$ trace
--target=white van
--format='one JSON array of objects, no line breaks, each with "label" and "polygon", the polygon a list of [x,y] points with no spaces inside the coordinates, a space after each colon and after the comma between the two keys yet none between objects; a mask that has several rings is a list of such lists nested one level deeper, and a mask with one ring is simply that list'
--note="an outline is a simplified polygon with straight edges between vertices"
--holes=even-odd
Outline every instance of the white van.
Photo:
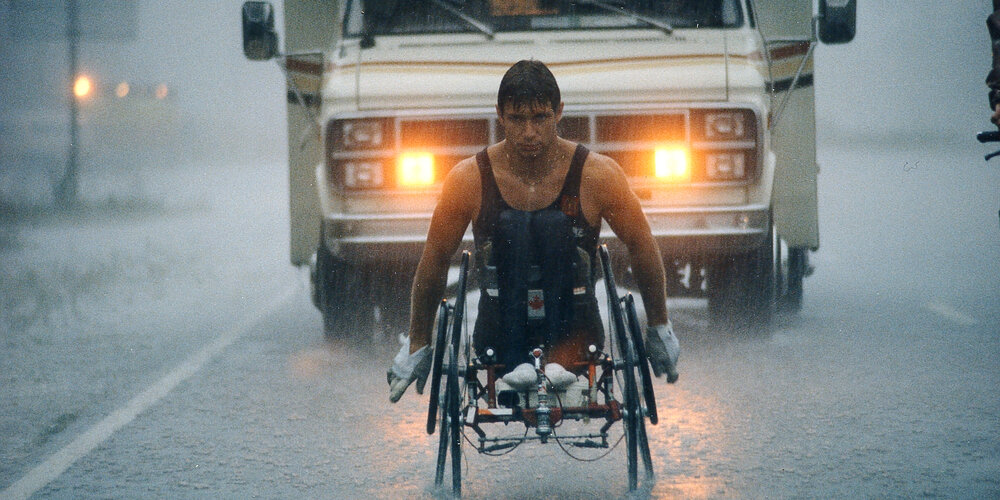
[{"label": "white van", "polygon": [[247,2],[243,7],[245,55],[254,60],[276,59],[287,74],[292,264],[314,266],[315,302],[323,313],[328,336],[366,327],[387,314],[407,314],[410,284],[445,173],[460,160],[503,138],[495,116],[496,93],[502,73],[517,60],[533,58],[545,62],[557,78],[565,105],[560,135],[615,159],[623,167],[641,201],[665,260],[669,294],[707,297],[712,319],[766,326],[776,306],[797,311],[802,301],[802,280],[809,273],[808,252],[819,247],[812,52],[817,42],[846,43],[854,37],[855,0],[819,0],[815,15],[812,0],[341,0],[284,0],[284,52],[279,52],[272,7],[264,2]]}]

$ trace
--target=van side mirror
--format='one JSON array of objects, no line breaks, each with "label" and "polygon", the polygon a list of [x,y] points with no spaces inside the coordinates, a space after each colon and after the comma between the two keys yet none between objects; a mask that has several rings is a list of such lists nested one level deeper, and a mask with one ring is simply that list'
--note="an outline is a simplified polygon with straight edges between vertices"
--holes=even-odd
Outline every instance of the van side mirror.
[{"label": "van side mirror", "polygon": [[243,50],[246,57],[251,60],[267,60],[273,58],[278,52],[278,43],[277,34],[274,29],[274,10],[270,3],[263,1],[248,1],[243,4],[242,9]]},{"label": "van side mirror", "polygon": [[842,44],[852,41],[856,32],[856,0],[819,0],[819,40],[827,44]]}]

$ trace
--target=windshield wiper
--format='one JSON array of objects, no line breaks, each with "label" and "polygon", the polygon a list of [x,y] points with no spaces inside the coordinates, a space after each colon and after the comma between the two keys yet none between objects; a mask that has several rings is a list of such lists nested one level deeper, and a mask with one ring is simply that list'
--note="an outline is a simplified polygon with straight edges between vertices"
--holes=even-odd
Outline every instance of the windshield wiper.
[{"label": "windshield wiper", "polygon": [[464,13],[441,0],[431,0],[431,3],[445,10],[454,16],[482,33],[490,39],[494,38],[495,34],[492,28],[478,20]]},{"label": "windshield wiper", "polygon": [[586,0],[579,3],[593,5],[607,11],[617,13],[631,18],[642,23],[661,29],[665,34],[670,35],[674,29],[670,24],[650,17],[644,16],[622,6],[617,7],[598,0]]}]

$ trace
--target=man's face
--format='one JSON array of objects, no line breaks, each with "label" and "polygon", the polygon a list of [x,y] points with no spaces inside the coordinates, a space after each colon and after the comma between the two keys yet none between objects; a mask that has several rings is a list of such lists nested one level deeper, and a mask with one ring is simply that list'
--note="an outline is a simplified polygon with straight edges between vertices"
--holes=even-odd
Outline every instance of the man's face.
[{"label": "man's face", "polygon": [[510,152],[519,156],[523,159],[534,159],[539,157],[549,149],[556,141],[557,137],[556,126],[561,117],[563,106],[561,102],[554,111],[547,103],[536,102],[517,106],[510,103],[505,104],[504,109],[498,111],[499,120],[503,128],[505,136]]}]

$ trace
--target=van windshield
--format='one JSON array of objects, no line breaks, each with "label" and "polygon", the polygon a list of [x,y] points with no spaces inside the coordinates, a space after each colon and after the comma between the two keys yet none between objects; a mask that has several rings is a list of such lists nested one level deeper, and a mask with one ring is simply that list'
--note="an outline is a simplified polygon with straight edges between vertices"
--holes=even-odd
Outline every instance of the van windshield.
[{"label": "van windshield", "polygon": [[730,28],[742,25],[743,17],[739,0],[596,0],[592,1],[542,0],[348,0],[345,13],[344,33],[345,37],[446,33],[483,33],[544,30],[576,30],[668,27],[681,28]]}]

